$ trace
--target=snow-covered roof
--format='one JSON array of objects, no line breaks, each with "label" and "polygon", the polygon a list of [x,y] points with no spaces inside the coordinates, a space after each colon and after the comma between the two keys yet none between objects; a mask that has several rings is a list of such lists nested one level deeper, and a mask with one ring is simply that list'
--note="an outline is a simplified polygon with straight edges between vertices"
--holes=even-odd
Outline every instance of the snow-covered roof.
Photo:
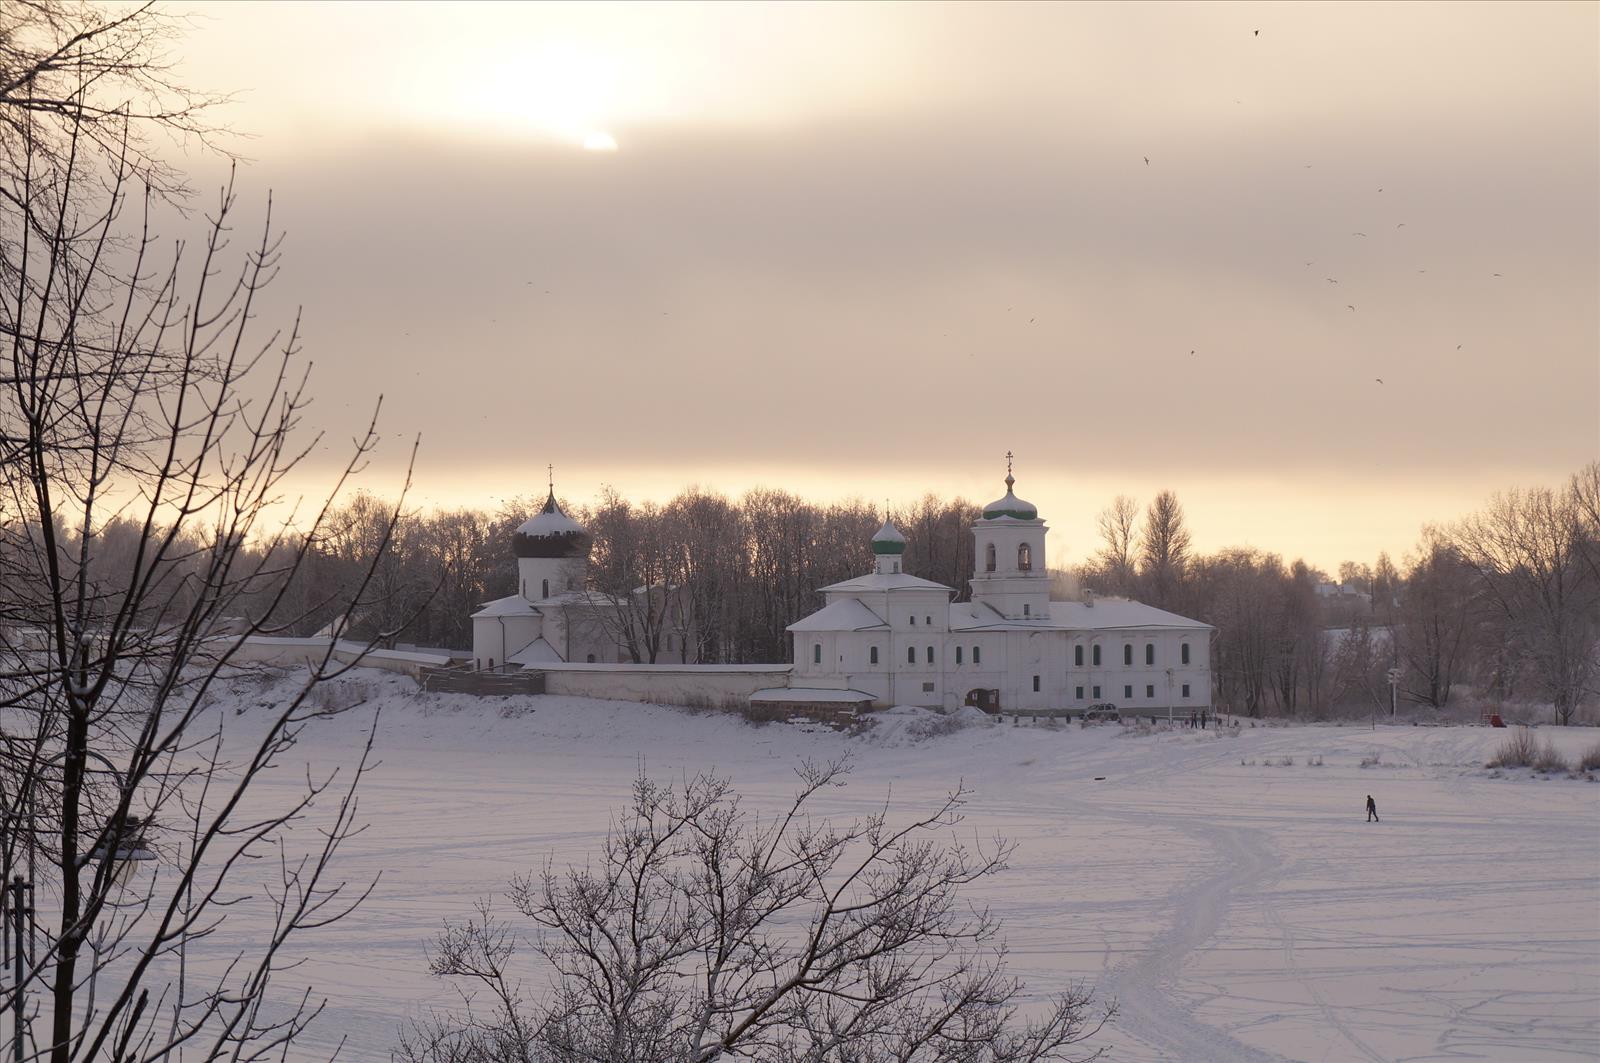
[{"label": "snow-covered roof", "polygon": [[832,603],[788,626],[786,630],[793,632],[818,631],[860,631],[886,627],[885,621],[872,610],[856,599],[847,598]]},{"label": "snow-covered roof", "polygon": [[832,703],[854,704],[873,701],[875,696],[869,693],[851,689],[817,688],[770,688],[753,692],[748,699],[752,702],[771,702]]},{"label": "snow-covered roof", "polygon": [[939,583],[902,573],[884,574],[880,573],[873,573],[820,588],[821,592],[875,592],[901,590],[938,590],[952,593],[955,589]]},{"label": "snow-covered roof", "polygon": [[894,555],[903,553],[906,547],[906,540],[903,534],[886,518],[884,524],[872,538],[870,545],[875,555]]},{"label": "snow-covered roof", "polygon": [[541,637],[506,659],[506,663],[526,666],[561,662],[563,659],[550,643]]},{"label": "snow-covered roof", "polygon": [[1092,606],[1083,601],[1052,601],[1051,606],[1051,619],[1061,625],[1075,629],[1178,628],[1197,630],[1211,630],[1211,625],[1126,598],[1096,598]]},{"label": "snow-covered roof", "polygon": [[482,617],[489,618],[511,616],[536,616],[540,614],[534,606],[520,595],[512,595],[483,604],[479,610],[472,614],[474,618]]},{"label": "snow-covered roof", "polygon": [[517,534],[540,537],[559,535],[585,534],[585,529],[561,510],[554,497],[552,489],[541,511],[515,529]]},{"label": "snow-covered roof", "polygon": [[1100,598],[1092,607],[1080,601],[1051,601],[1049,615],[1035,618],[1007,618],[984,602],[953,603],[950,608],[949,625],[950,630],[1011,630],[1015,631],[1169,629],[1210,630],[1210,625],[1131,600],[1118,598]]},{"label": "snow-covered roof", "polygon": [[1004,497],[986,505],[982,512],[982,519],[986,520],[1009,519],[1033,521],[1038,519],[1037,509],[1033,504],[1017,498],[1013,491],[1015,481],[1008,467],[1008,474],[1005,480],[1007,491]]}]

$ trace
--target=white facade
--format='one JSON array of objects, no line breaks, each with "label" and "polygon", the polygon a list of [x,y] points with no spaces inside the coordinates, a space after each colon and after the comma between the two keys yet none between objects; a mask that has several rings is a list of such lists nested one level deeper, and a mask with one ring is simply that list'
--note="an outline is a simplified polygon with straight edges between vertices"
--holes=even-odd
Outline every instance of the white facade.
[{"label": "white facade", "polygon": [[[634,658],[628,647],[629,611],[609,596],[586,589],[589,543],[587,531],[564,513],[554,499],[553,485],[543,510],[520,526],[512,539],[518,562],[518,588],[515,594],[483,604],[472,616],[474,668],[495,670],[566,663],[611,664],[631,662]],[[693,641],[688,631],[674,628],[663,633],[657,658],[663,662],[696,661]],[[637,588],[634,593],[641,596],[673,594],[658,588]]]},{"label": "white facade", "polygon": [[1050,601],[1045,544],[1047,529],[1034,507],[1012,494],[1013,478],[1008,474],[1006,496],[987,506],[973,529],[976,550],[970,602],[952,602],[956,590],[901,571],[905,541],[889,522],[873,538],[874,573],[822,588],[825,607],[789,627],[795,642],[791,687],[859,690],[872,695],[875,703],[953,708],[966,703],[992,709],[1081,708],[1110,701],[1126,712],[1187,713],[1211,707],[1210,626],[1124,598]]}]

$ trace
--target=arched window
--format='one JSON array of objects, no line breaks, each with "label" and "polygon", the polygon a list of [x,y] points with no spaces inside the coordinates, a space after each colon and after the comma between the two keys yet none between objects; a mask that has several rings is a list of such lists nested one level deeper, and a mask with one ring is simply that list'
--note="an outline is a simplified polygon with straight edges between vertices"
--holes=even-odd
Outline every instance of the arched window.
[{"label": "arched window", "polygon": [[995,545],[991,542],[986,545],[985,554],[985,571],[992,572],[996,571],[996,550]]},{"label": "arched window", "polygon": [[901,561],[893,561],[893,573],[898,575],[901,571]]},{"label": "arched window", "polygon": [[916,626],[917,621],[915,615],[910,615],[909,620],[911,626]]},{"label": "arched window", "polygon": [[878,647],[872,646],[869,650],[869,663],[875,665],[879,664],[879,652]]},{"label": "arched window", "polygon": [[1084,662],[1083,646],[1081,644],[1074,647],[1074,664],[1078,667],[1082,667]]},{"label": "arched window", "polygon": [[932,623],[931,616],[925,616],[924,621],[926,625],[931,626]]},{"label": "arched window", "polygon": [[1153,666],[1155,662],[1155,648],[1153,644],[1147,643],[1145,649],[1145,664],[1148,666]]},{"label": "arched window", "polygon": [[542,589],[541,598],[549,598],[549,582],[547,578],[542,581]]},{"label": "arched window", "polygon": [[1181,663],[1187,666],[1190,662],[1190,647],[1188,643],[1183,643],[1181,646]]},{"label": "arched window", "polygon": [[1031,548],[1029,544],[1025,542],[1018,546],[1017,567],[1019,571],[1031,571]]},{"label": "arched window", "polygon": [[586,659],[586,663],[596,663],[596,655],[591,653],[587,655]]},{"label": "arched window", "polygon": [[[1102,662],[1101,645],[1095,644],[1092,648],[1092,666],[1099,667]],[[1098,693],[1094,696],[1098,697]]]},{"label": "arched window", "polygon": [[958,645],[955,649],[955,662],[958,666],[962,664],[963,660],[963,648]]},{"label": "arched window", "polygon": [[934,660],[934,648],[930,645],[926,647],[926,663],[933,664]]},{"label": "arched window", "polygon": [[980,647],[975,644],[972,648],[972,659],[974,664],[976,665],[981,663],[981,656]]},{"label": "arched window", "polygon": [[915,646],[907,646],[907,660],[908,664],[915,664],[916,660],[915,650]]},{"label": "arched window", "polygon": [[1131,667],[1133,663],[1133,648],[1131,644],[1125,644],[1124,649],[1124,665]]},{"label": "arched window", "polygon": [[820,664],[821,660],[822,649],[820,643],[818,643],[813,645],[813,664]]},{"label": "arched window", "polygon": [[1031,605],[1026,603],[1024,605],[1024,616],[1026,617],[1031,616]]}]

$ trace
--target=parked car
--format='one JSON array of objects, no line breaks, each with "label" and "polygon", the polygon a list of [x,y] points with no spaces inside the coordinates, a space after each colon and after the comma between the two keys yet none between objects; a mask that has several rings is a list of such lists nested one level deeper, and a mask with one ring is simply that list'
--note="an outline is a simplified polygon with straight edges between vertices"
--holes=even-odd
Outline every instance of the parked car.
[{"label": "parked car", "polygon": [[1120,715],[1115,704],[1111,703],[1097,703],[1089,707],[1084,714],[1084,720],[1101,721],[1120,721]]}]

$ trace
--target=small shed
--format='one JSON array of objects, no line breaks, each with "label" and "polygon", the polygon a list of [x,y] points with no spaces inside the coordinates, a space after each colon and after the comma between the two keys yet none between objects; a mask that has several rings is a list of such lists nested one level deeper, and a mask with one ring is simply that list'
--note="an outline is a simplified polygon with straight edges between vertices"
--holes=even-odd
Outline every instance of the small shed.
[{"label": "small shed", "polygon": [[837,728],[848,727],[873,704],[874,695],[859,690],[827,688],[785,688],[758,689],[749,696],[750,714],[751,719],[788,721],[802,718],[824,723]]}]

